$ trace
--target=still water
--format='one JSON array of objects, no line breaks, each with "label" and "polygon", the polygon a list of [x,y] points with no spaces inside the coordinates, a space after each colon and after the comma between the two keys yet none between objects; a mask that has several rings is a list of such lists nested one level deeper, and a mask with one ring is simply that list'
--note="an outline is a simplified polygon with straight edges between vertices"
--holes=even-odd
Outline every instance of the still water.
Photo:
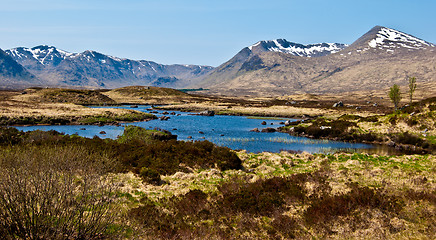
[{"label": "still water", "polygon": [[[304,151],[312,153],[328,153],[342,151],[377,153],[387,150],[383,147],[366,144],[352,143],[324,140],[316,140],[303,137],[296,137],[283,133],[273,132],[275,133],[250,132],[255,128],[262,129],[268,127],[276,128],[283,125],[278,124],[289,119],[262,119],[243,116],[224,116],[220,115],[210,116],[204,116],[194,115],[188,112],[169,111],[176,115],[165,114],[170,117],[167,121],[156,120],[130,123],[126,123],[121,126],[72,125],[32,126],[16,127],[17,129],[25,131],[40,130],[54,130],[68,134],[76,134],[80,136],[91,138],[95,136],[102,138],[110,138],[115,139],[122,134],[125,126],[130,125],[134,125],[149,129],[153,129],[158,128],[166,130],[178,136],[178,140],[207,140],[221,146],[225,146],[235,150],[242,149],[252,152],[279,152],[283,150],[300,151]],[[135,110],[150,112],[150,106],[140,105]],[[114,107],[102,107],[105,108],[123,108],[130,109],[130,106],[124,106]],[[159,117],[163,115],[164,110],[154,114]],[[267,125],[261,125],[263,121],[267,122]]]}]

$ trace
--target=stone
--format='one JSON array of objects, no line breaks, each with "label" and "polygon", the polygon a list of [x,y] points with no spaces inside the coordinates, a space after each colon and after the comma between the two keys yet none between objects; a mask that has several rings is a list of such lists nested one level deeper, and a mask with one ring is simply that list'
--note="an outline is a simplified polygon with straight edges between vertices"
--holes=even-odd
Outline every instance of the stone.
[{"label": "stone", "polygon": [[261,132],[265,132],[269,133],[276,132],[276,129],[275,128],[271,128],[267,127],[269,128],[265,128],[261,130]]},{"label": "stone", "polygon": [[334,108],[339,107],[343,107],[344,105],[342,101],[340,101],[338,102],[333,104],[333,106]]},{"label": "stone", "polygon": [[131,105],[130,108],[138,108],[138,105]]},{"label": "stone", "polygon": [[264,120],[263,122],[262,120],[261,125],[266,125],[267,124]]},{"label": "stone", "polygon": [[198,114],[198,115],[205,116],[214,116],[215,114],[215,112],[214,111],[206,110],[207,111],[203,111]]},{"label": "stone", "polygon": [[106,134],[106,132],[105,131],[101,131],[98,133],[102,134]]},{"label": "stone", "polygon": [[166,121],[170,119],[170,117],[166,116],[162,116],[158,118],[162,121]]},{"label": "stone", "polygon": [[260,132],[258,128],[253,128],[255,129],[250,130],[250,132]]}]

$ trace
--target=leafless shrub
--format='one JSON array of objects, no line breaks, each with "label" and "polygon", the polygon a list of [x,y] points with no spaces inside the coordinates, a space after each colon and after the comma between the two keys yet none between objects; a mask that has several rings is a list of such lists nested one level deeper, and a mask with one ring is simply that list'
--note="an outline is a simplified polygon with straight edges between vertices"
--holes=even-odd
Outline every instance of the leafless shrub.
[{"label": "leafless shrub", "polygon": [[72,146],[54,147],[41,147],[37,148],[20,146],[3,149],[0,158],[0,220],[0,234],[7,239],[101,239],[111,237],[107,230],[114,218],[113,212],[110,208],[115,199],[114,189],[112,184],[103,175],[105,167],[100,164],[105,155],[98,155],[87,152],[83,147]]}]

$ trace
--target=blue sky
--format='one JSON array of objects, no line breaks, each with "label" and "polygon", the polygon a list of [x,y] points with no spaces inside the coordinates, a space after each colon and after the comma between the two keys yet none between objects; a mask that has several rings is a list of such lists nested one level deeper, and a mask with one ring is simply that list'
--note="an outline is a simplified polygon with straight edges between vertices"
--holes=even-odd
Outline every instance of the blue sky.
[{"label": "blue sky", "polygon": [[95,50],[105,54],[126,58],[150,60],[166,64],[198,64],[216,66],[228,60],[243,48],[261,40],[284,38],[290,41],[306,44],[324,42],[335,42],[351,44],[355,40],[376,25],[391,27],[436,44],[436,0],[367,0],[363,1],[327,0],[308,0],[304,1],[286,0],[267,1],[263,0],[185,0],[24,0],[0,0],[0,49],[7,49],[20,46],[31,47],[43,44],[52,45],[70,52],[81,52],[85,50]]}]

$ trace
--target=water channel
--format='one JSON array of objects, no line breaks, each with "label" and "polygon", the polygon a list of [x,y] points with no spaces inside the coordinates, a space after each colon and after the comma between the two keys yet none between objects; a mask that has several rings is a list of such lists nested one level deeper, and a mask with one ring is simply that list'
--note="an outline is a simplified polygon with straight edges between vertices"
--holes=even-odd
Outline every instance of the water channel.
[{"label": "water channel", "polygon": [[[255,128],[262,129],[268,127],[276,128],[283,125],[278,124],[289,119],[265,118],[256,118],[244,116],[227,116],[223,115],[207,116],[201,116],[188,112],[171,111],[174,115],[166,114],[170,119],[163,121],[158,119],[149,121],[125,123],[120,126],[104,125],[106,126],[88,125],[79,125],[21,126],[16,128],[23,131],[42,130],[46,131],[53,130],[67,134],[76,134],[83,137],[91,138],[95,136],[102,138],[108,138],[115,139],[123,133],[124,126],[129,125],[134,125],[149,129],[153,129],[157,128],[167,130],[178,136],[178,140],[207,140],[221,146],[225,146],[235,150],[243,149],[252,152],[261,152],[266,151],[270,152],[291,151],[299,152],[304,151],[312,153],[329,153],[341,151],[375,153],[387,153],[388,149],[383,146],[355,143],[351,143],[336,141],[311,139],[303,137],[295,137],[285,133],[273,132],[274,133],[253,132],[249,131]],[[150,106],[144,105],[139,105],[135,110],[147,112],[156,111],[159,113],[153,113],[158,117],[163,116],[163,110],[150,110]],[[131,106],[111,106],[106,108],[123,108],[130,109]],[[267,125],[261,125],[263,121],[267,122]]]}]

